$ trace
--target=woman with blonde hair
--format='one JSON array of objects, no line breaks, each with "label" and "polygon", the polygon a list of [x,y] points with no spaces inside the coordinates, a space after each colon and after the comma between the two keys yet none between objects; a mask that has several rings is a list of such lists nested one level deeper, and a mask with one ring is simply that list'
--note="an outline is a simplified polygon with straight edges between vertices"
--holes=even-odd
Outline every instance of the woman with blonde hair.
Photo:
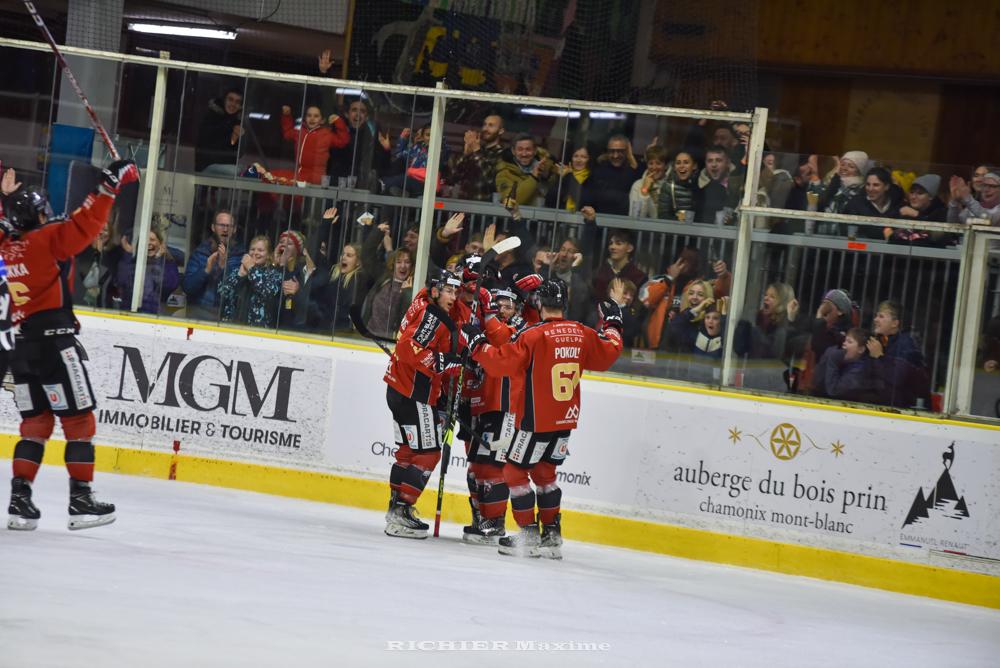
[{"label": "woman with blonde hair", "polygon": [[282,288],[282,270],[273,264],[271,242],[267,235],[258,235],[251,240],[248,251],[243,257],[238,271],[229,272],[220,286],[220,319],[225,321],[262,327],[275,327]]},{"label": "woman with blonde hair", "polygon": [[363,269],[361,244],[349,243],[344,246],[338,263],[331,269],[328,282],[324,285],[314,287],[310,293],[309,313],[307,323],[311,327],[324,331],[350,329],[349,309],[355,302],[358,295],[363,294],[370,284],[370,280]]},{"label": "woman with blonde hair", "polygon": [[702,279],[696,279],[689,282],[684,288],[681,300],[679,312],[669,320],[666,336],[661,339],[660,348],[673,352],[691,352],[707,307],[715,303],[713,286],[710,282]]},{"label": "woman with blonde hair", "polygon": [[362,315],[370,331],[375,334],[387,338],[394,337],[400,325],[402,318],[412,299],[414,259],[413,254],[406,248],[399,248],[388,255],[382,276],[369,291],[363,306]]}]

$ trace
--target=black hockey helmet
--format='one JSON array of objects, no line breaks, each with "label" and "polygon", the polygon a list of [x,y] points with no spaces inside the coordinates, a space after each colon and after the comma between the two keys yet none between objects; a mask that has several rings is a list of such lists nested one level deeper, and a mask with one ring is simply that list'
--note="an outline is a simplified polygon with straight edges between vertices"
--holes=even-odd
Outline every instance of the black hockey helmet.
[{"label": "black hockey helmet", "polygon": [[462,279],[464,283],[475,283],[479,278],[482,267],[481,265],[482,257],[480,253],[472,253],[465,256],[462,261]]},{"label": "black hockey helmet", "polygon": [[458,275],[445,269],[435,272],[431,272],[427,277],[427,289],[440,288],[449,285],[453,286],[457,289],[461,287],[462,281]]},{"label": "black hockey helmet", "polygon": [[500,287],[502,288],[497,288],[490,291],[494,299],[509,299],[516,304],[523,300],[517,289],[513,287]]},{"label": "black hockey helmet", "polygon": [[532,294],[538,306],[556,310],[564,310],[568,300],[568,291],[565,282],[558,278],[547,278]]},{"label": "black hockey helmet", "polygon": [[13,230],[21,233],[30,231],[39,225],[39,214],[44,214],[47,219],[52,217],[53,213],[43,189],[35,186],[28,186],[20,189],[8,197],[4,205],[4,214]]}]

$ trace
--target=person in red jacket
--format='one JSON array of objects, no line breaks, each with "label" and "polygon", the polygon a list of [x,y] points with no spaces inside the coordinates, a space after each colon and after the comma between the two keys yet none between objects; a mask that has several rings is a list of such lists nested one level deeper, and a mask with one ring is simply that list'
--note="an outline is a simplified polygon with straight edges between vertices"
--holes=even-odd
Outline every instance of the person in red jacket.
[{"label": "person in red jacket", "polygon": [[428,525],[417,517],[413,508],[441,457],[441,439],[444,416],[438,405],[445,379],[457,376],[463,361],[457,353],[458,331],[453,317],[462,283],[459,277],[447,271],[442,271],[431,278],[428,289],[421,291],[410,306],[402,321],[396,346],[384,378],[388,386],[386,400],[392,415],[397,449],[389,478],[391,493],[384,532],[391,536],[421,539],[427,537]]},{"label": "person in red jacket", "polygon": [[[602,302],[599,306],[601,317],[600,332],[563,318],[568,292],[562,280],[549,278],[535,291],[534,297],[543,321],[525,329],[502,346],[491,345],[482,331],[471,325],[463,328],[472,358],[489,374],[510,376],[518,381],[512,401],[518,420],[518,431],[507,450],[503,472],[515,518],[521,530],[519,534],[499,538],[500,554],[561,559],[560,490],[556,481],[556,468],[566,458],[570,433],[577,425],[580,412],[580,381],[584,370],[606,370],[615,362],[622,349],[622,310],[613,302]],[[543,524],[544,533],[539,536],[538,521]],[[535,510],[536,502],[539,512],[536,520]],[[532,489],[529,478],[538,490]]]},{"label": "person in red jacket", "polygon": [[350,134],[345,122],[340,116],[334,114],[329,117],[329,125],[324,125],[321,109],[315,105],[307,107],[301,127],[296,130],[289,105],[282,106],[281,120],[283,136],[286,141],[296,142],[296,180],[314,184],[320,184],[323,176],[327,174],[327,164],[331,149],[339,149],[344,147],[350,142]]},{"label": "person in red jacket", "polygon": [[50,219],[52,213],[42,192],[29,186],[13,194],[7,201],[0,245],[0,253],[8,268],[9,285],[13,302],[12,321],[19,327],[10,363],[15,385],[14,396],[21,416],[20,437],[13,454],[13,476],[8,529],[33,530],[41,514],[31,499],[31,486],[42,461],[45,446],[58,415],[66,439],[65,462],[70,478],[69,529],[81,529],[110,523],[115,520],[114,505],[97,501],[90,487],[94,469],[95,397],[83,362],[87,357],[76,337],[79,327],[72,309],[72,264],[75,256],[85,249],[107,224],[113,202],[122,185],[140,178],[134,162],[120,159],[104,170],[101,185],[67,218]]}]

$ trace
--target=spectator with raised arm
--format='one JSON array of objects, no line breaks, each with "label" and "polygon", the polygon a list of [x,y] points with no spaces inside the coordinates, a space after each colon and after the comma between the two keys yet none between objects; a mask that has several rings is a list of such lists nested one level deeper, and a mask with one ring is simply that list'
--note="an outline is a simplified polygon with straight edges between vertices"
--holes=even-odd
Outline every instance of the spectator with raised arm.
[{"label": "spectator with raised arm", "polygon": [[555,184],[556,175],[553,162],[547,151],[537,146],[533,135],[521,134],[514,139],[510,150],[504,152],[497,166],[496,181],[496,189],[502,201],[510,198],[524,206],[537,206],[542,204],[549,188]]},{"label": "spectator with raised arm", "polygon": [[884,388],[866,344],[870,339],[869,333],[864,329],[856,327],[850,329],[845,333],[842,344],[827,349],[816,368],[816,379],[813,385],[813,395],[850,401],[872,403],[881,403],[884,396]]},{"label": "spectator with raised arm", "polygon": [[347,330],[351,328],[349,312],[352,305],[360,301],[372,284],[362,264],[362,249],[360,244],[348,243],[343,248],[339,261],[332,269],[327,280],[321,285],[310,286],[307,327],[326,333],[336,330]]},{"label": "spectator with raised arm", "polygon": [[251,240],[248,253],[243,256],[238,272],[230,272],[220,287],[221,309],[221,320],[253,326],[273,328],[276,324],[281,293],[282,271],[273,265],[273,253],[270,240],[266,235],[258,235]]},{"label": "spectator with raised arm", "polygon": [[482,201],[489,201],[496,190],[496,175],[498,164],[506,147],[502,141],[504,130],[504,122],[502,117],[496,114],[490,114],[485,117],[479,132],[472,129],[465,131],[463,153],[453,166],[449,181],[454,188],[453,192],[458,198]]},{"label": "spectator with raised arm", "polygon": [[546,199],[546,207],[572,211],[578,210],[582,197],[583,188],[591,176],[590,161],[590,155],[587,147],[579,147],[572,154],[569,165],[560,165],[559,169],[561,176],[557,184],[549,189]]},{"label": "spectator with raised arm", "polygon": [[307,107],[300,127],[296,129],[290,106],[286,105],[282,107],[281,121],[283,137],[286,141],[294,142],[296,147],[296,180],[312,184],[320,184],[322,179],[326,174],[331,150],[340,149],[348,144],[350,137],[346,124],[342,118],[335,114],[329,117],[329,125],[326,125],[320,107],[313,105]]},{"label": "spectator with raised arm", "polygon": [[642,177],[646,167],[633,153],[631,142],[623,135],[617,134],[608,139],[605,153],[597,158],[597,162],[582,192],[581,206],[589,206],[602,214],[629,215],[629,194],[634,182]]},{"label": "spectator with raised arm", "polygon": [[667,165],[668,161],[666,151],[658,146],[653,146],[646,153],[646,171],[641,179],[636,180],[632,185],[629,196],[630,204],[630,215],[639,218],[659,218],[659,206],[661,193],[667,181]]},{"label": "spectator with raised arm", "polygon": [[701,203],[701,194],[698,182],[698,164],[690,151],[681,151],[676,153],[672,162],[672,167],[658,191],[657,217],[666,220],[677,220],[681,222],[695,222]]},{"label": "spectator with raised arm", "polygon": [[278,311],[278,327],[288,329],[300,329],[305,327],[309,304],[309,281],[314,275],[325,276],[325,272],[318,270],[307,249],[307,240],[301,232],[294,230],[286,230],[280,234],[274,253],[274,265],[281,273],[281,292]]},{"label": "spectator with raised arm", "polygon": [[952,176],[949,183],[950,199],[948,206],[948,223],[968,223],[970,219],[988,220],[990,225],[995,226],[1000,225],[1000,172],[991,171],[983,175],[981,179],[979,201],[975,198],[969,185],[965,180],[958,176]]},{"label": "spectator with raised arm", "polygon": [[[388,173],[391,156],[391,142],[388,134],[381,131],[372,116],[372,112],[366,97],[345,99],[345,109],[343,114],[349,134],[348,143],[342,148],[331,150],[328,168],[332,185],[338,185],[341,178],[354,179],[353,184],[356,188],[370,190],[378,186],[379,176]],[[326,98],[325,107],[334,108],[332,97],[334,88],[323,88]]]},{"label": "spectator with raised arm", "polygon": [[994,168],[984,164],[977,166],[973,169],[970,184],[972,196],[979,201],[982,191],[982,179],[988,172],[1000,173],[1000,169]]},{"label": "spectator with raised arm", "polygon": [[225,274],[238,270],[245,251],[236,239],[236,222],[229,210],[221,209],[215,213],[210,229],[210,235],[195,248],[188,260],[182,283],[182,288],[187,297],[187,313],[191,317],[216,321],[219,315],[219,302],[218,287]]},{"label": "spectator with raised arm", "polygon": [[737,355],[758,359],[772,359],[779,360],[789,365],[803,353],[807,333],[801,322],[799,304],[792,287],[786,283],[776,282],[767,286],[760,308],[753,323],[743,320],[738,323],[734,344],[734,350]]},{"label": "spectator with raised arm", "polygon": [[818,204],[818,210],[834,213],[843,213],[849,202],[864,189],[864,179],[863,175],[867,172],[869,163],[868,154],[862,151],[848,151],[839,160],[836,174],[831,179],[820,197]]},{"label": "spectator with raised arm", "polygon": [[591,306],[590,297],[590,285],[584,273],[584,258],[579,241],[572,237],[566,237],[561,243],[551,262],[550,267],[551,276],[561,279],[568,287],[567,309],[566,314],[567,318],[583,323],[587,320],[590,315]]},{"label": "spectator with raised arm", "polygon": [[699,279],[689,282],[684,289],[678,313],[670,319],[667,328],[666,336],[662,336],[659,345],[660,349],[672,352],[684,353],[693,352],[702,321],[709,306],[715,304],[715,298],[711,282]]},{"label": "spectator with raised arm", "polygon": [[238,151],[241,138],[244,132],[242,125],[243,89],[234,87],[226,90],[221,97],[210,100],[206,111],[199,124],[195,149],[195,169],[206,174],[234,178],[237,174]]}]

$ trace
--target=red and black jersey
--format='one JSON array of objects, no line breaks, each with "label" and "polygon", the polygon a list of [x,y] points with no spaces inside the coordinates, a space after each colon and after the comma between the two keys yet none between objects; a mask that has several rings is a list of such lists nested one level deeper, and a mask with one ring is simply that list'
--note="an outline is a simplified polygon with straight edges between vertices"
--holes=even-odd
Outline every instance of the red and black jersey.
[{"label": "red and black jersey", "polygon": [[513,337],[509,343],[499,346],[488,344],[481,346],[473,357],[490,375],[510,375],[512,382],[512,401],[520,429],[533,432],[546,432],[574,429],[577,425],[580,409],[580,381],[584,370],[608,370],[618,357],[622,348],[621,336],[615,328],[599,333],[575,321],[553,318],[528,327]]},{"label": "red and black jersey", "polygon": [[[512,380],[509,376],[486,373],[484,369],[474,374],[467,374],[463,390],[463,396],[469,399],[471,414],[475,416],[491,412],[514,412],[512,401],[515,392],[512,386]],[[485,322],[484,333],[491,344],[498,346],[508,342],[514,336],[516,329],[497,318],[490,318]]]},{"label": "red and black jersey", "polygon": [[437,354],[452,352],[455,339],[445,320],[443,311],[428,299],[426,290],[422,290],[411,304],[403,318],[397,343],[383,380],[404,396],[421,403],[434,405],[440,396],[443,375],[436,370]]},{"label": "red and black jersey", "polygon": [[9,290],[13,301],[12,322],[19,327],[20,335],[27,338],[44,335],[51,330],[75,328],[76,322],[72,307],[72,286],[73,264],[75,256],[87,247],[107,222],[115,198],[107,194],[91,193],[83,204],[66,218],[54,219],[41,226],[15,238],[7,236],[0,243],[0,253],[7,265]]}]

